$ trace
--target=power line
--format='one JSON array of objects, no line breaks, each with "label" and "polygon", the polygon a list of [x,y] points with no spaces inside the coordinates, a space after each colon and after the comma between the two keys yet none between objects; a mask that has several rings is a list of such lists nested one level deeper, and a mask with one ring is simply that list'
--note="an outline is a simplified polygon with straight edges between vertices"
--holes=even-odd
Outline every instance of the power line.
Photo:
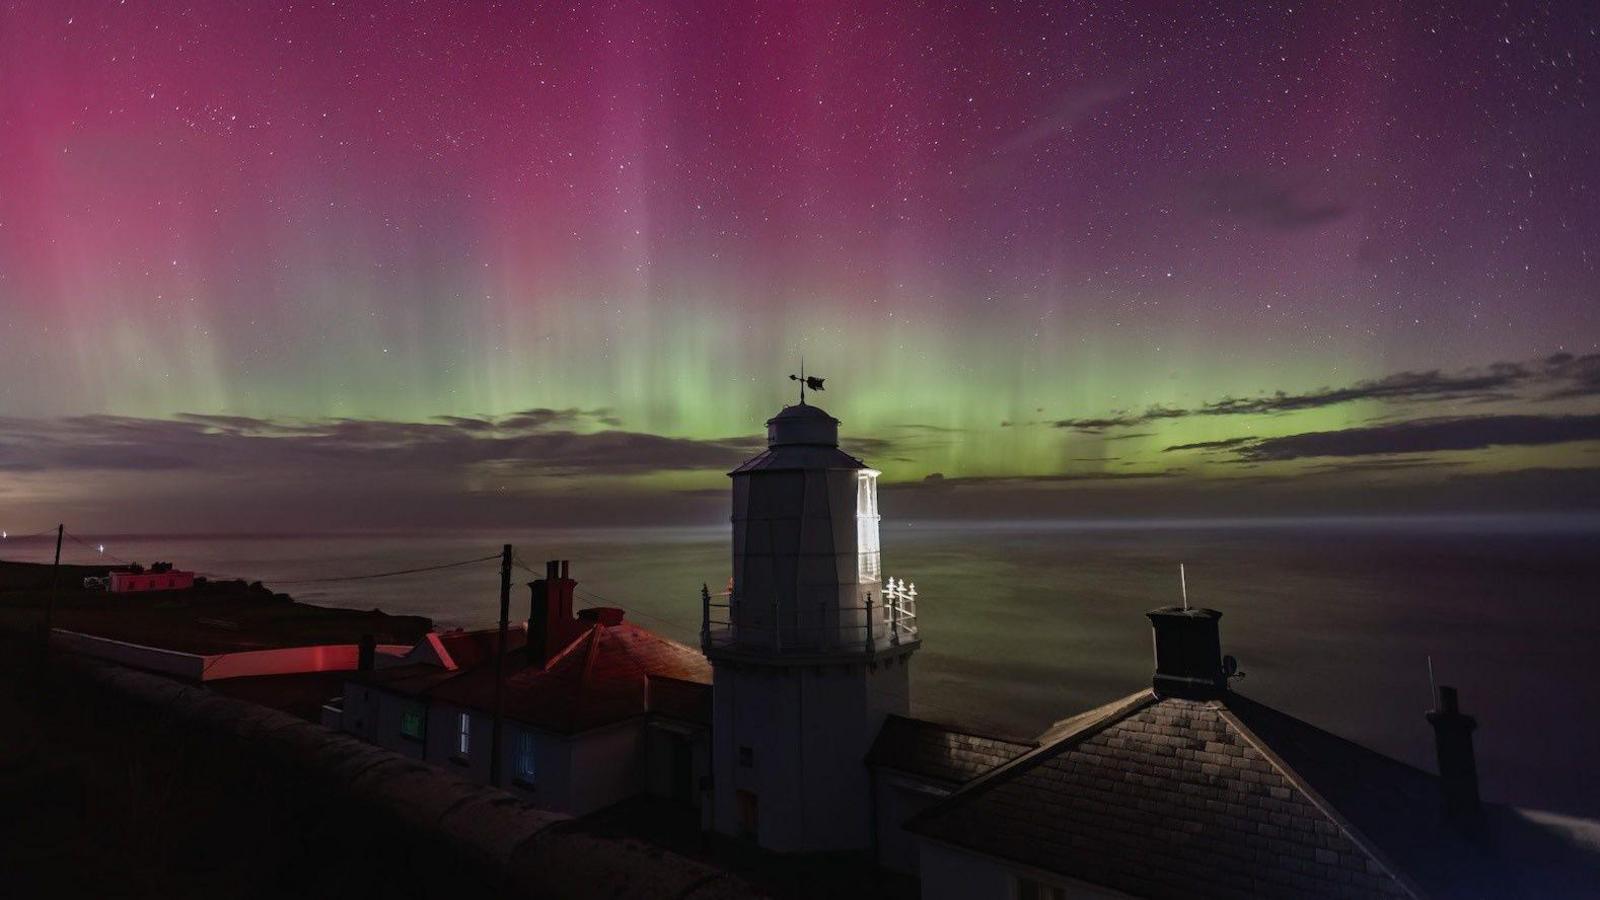
[{"label": "power line", "polygon": [[35,532],[24,534],[7,534],[4,539],[8,541],[21,541],[53,534],[56,530],[56,526],[52,526],[45,529]]},{"label": "power line", "polygon": [[116,562],[125,565],[135,565],[132,561],[120,557],[106,552],[103,545],[97,542],[93,545],[76,535],[70,532],[64,532],[66,536],[87,550],[93,551],[99,556],[107,557]]},{"label": "power line", "polygon": [[482,557],[428,566],[357,575],[335,576],[307,579],[281,580],[263,578],[257,580],[275,585],[294,585],[354,581],[422,573],[465,566],[484,562],[500,560],[499,553]]}]

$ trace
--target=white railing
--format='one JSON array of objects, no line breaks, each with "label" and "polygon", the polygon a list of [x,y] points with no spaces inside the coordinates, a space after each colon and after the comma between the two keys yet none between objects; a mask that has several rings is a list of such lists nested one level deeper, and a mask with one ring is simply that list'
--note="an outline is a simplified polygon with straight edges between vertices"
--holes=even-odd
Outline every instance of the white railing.
[{"label": "white railing", "polygon": [[801,624],[799,610],[773,601],[765,616],[750,616],[741,611],[742,601],[731,590],[714,594],[702,586],[702,649],[741,647],[766,653],[791,654],[850,651],[870,654],[918,639],[916,584],[889,577],[878,591],[863,591],[860,605],[832,605],[818,602],[812,624]]}]

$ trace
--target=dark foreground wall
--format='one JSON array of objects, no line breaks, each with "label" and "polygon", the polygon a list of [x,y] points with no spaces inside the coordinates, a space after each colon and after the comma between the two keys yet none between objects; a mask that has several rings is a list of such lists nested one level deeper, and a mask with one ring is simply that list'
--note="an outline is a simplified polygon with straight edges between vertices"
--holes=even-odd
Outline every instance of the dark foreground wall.
[{"label": "dark foreground wall", "polygon": [[0,740],[0,869],[9,873],[5,896],[251,896],[431,898],[550,897],[731,898],[754,893],[731,876],[641,843],[581,834],[565,818],[525,808],[515,798],[279,712],[146,673],[57,656],[47,673],[8,666],[9,687],[0,714],[19,727]]}]

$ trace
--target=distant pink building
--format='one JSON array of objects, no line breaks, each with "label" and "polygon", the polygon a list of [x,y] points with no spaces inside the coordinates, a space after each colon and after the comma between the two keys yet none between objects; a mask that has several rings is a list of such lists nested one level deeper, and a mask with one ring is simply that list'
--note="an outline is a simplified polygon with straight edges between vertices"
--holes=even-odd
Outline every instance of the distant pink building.
[{"label": "distant pink building", "polygon": [[137,567],[133,570],[112,570],[108,575],[107,583],[109,591],[113,593],[126,593],[188,589],[194,586],[195,572],[174,570],[169,563],[155,563],[147,570]]}]

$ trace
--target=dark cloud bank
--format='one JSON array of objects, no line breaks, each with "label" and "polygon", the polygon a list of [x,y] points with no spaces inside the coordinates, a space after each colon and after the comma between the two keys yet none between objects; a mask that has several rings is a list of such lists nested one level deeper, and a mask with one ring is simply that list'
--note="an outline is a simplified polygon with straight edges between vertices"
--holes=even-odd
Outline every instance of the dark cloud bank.
[{"label": "dark cloud bank", "polygon": [[1107,416],[1063,419],[1049,423],[1057,427],[1093,434],[1165,420],[1191,417],[1278,414],[1318,409],[1361,401],[1374,401],[1392,404],[1463,403],[1521,400],[1535,402],[1600,396],[1600,354],[1581,356],[1558,354],[1528,363],[1497,363],[1481,370],[1450,374],[1438,371],[1404,372],[1347,386],[1292,394],[1283,392],[1247,397],[1226,397],[1189,409],[1153,406],[1143,411],[1117,411]]},{"label": "dark cloud bank", "polygon": [[[726,522],[726,489],[672,490],[642,484],[634,476],[726,472],[763,446],[759,435],[688,439],[631,431],[607,410],[531,409],[500,417],[445,416],[422,422],[346,419],[304,421],[198,414],[152,419],[97,415],[48,419],[0,418],[0,522],[82,520],[102,529],[220,531],[711,523]],[[1600,451],[1589,468],[1534,468],[1487,474],[1432,455],[1507,446],[1537,447],[1600,440],[1600,412],[1538,412],[1600,395],[1600,356],[1557,355],[1527,364],[1501,364],[1466,373],[1410,372],[1320,391],[1223,398],[1192,409],[1158,408],[1048,423],[1110,441],[1151,433],[1129,429],[1164,419],[1289,413],[1364,400],[1380,401],[1410,414],[1355,427],[1268,437],[1246,435],[1167,447],[1172,464],[1155,471],[1110,459],[1074,460],[1067,471],[1026,476],[944,477],[884,486],[884,508],[897,517],[1014,518],[1592,509],[1600,505]],[[900,424],[885,437],[846,436],[847,448],[879,462],[958,438],[944,429]],[[1508,398],[1526,401],[1515,413],[1427,416],[1428,405]],[[1234,478],[1196,477],[1187,462],[1228,464]]]}]

